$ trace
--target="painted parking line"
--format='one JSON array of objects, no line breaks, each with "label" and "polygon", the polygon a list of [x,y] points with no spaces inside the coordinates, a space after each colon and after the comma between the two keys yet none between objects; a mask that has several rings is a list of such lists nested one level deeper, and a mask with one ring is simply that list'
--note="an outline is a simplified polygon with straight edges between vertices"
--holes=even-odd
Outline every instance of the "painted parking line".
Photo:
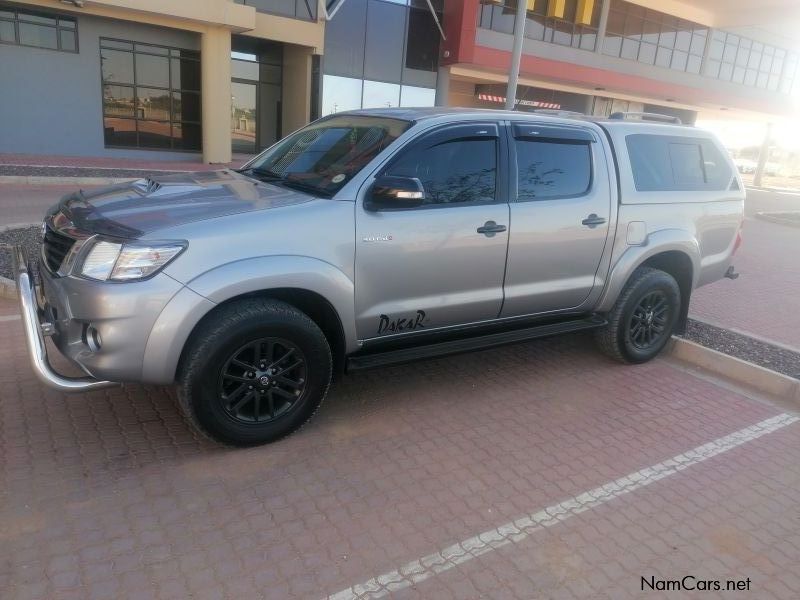
[{"label": "painted parking line", "polygon": [[349,600],[365,598],[380,598],[424,581],[501,547],[521,542],[540,529],[557,525],[573,516],[609,502],[614,499],[642,488],[702,462],[799,421],[800,417],[783,413],[687,451],[662,462],[655,464],[533,513],[461,541],[436,552],[410,562],[393,571],[388,572],[328,596],[328,600]]},{"label": "painted parking line", "polygon": [[21,319],[21,315],[17,314],[16,315],[0,316],[0,322],[6,322],[13,321]]}]

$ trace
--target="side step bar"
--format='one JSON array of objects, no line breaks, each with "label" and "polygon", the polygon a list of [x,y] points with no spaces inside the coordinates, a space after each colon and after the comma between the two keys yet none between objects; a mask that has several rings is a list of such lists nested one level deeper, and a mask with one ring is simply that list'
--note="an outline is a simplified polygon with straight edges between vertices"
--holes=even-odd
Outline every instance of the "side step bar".
[{"label": "side step bar", "polygon": [[560,334],[597,328],[608,324],[603,317],[592,317],[542,325],[521,329],[449,341],[428,344],[415,347],[352,356],[347,359],[346,368],[348,372],[412,362],[420,359],[441,357],[475,350],[484,349]]}]

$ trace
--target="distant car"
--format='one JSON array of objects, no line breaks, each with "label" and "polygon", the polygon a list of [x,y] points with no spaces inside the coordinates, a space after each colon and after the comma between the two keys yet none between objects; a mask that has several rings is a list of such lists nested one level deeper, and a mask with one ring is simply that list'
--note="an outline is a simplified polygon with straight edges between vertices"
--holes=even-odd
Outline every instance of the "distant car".
[{"label": "distant car", "polygon": [[755,172],[757,164],[756,162],[748,159],[744,159],[738,158],[733,161],[736,167],[740,173],[745,174],[750,174]]},{"label": "distant car", "polygon": [[[336,372],[424,359],[560,333],[593,329],[602,352],[622,362],[639,363],[652,359],[685,324],[692,289],[733,274],[732,257],[740,241],[744,189],[730,158],[713,135],[692,127],[619,117],[601,121],[529,113],[448,109],[382,109],[342,113],[318,120],[274,145],[239,170],[160,176],[63,198],[44,218],[39,289],[20,249],[16,249],[18,285],[32,361],[39,377],[53,388],[69,391],[91,390],[119,382],[178,384],[181,407],[199,430],[226,444],[251,445],[273,441],[301,427],[320,405]],[[88,375],[69,380],[49,366],[43,336],[50,336],[63,354]]]}]

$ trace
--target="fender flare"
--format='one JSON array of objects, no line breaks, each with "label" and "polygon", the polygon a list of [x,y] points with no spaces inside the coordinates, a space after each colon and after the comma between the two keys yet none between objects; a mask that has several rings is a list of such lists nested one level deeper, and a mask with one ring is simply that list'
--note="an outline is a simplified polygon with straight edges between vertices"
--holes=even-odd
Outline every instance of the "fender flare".
[{"label": "fender flare", "polygon": [[354,283],[344,272],[327,262],[306,256],[282,255],[244,259],[222,265],[204,273],[189,282],[163,309],[151,331],[146,347],[142,378],[145,383],[162,384],[173,383],[180,358],[187,340],[199,322],[215,307],[231,299],[250,293],[280,288],[295,288],[316,293],[326,299],[338,315],[344,336],[345,352],[350,353],[358,348],[355,326]]},{"label": "fender flare", "polygon": [[613,262],[613,266],[608,276],[606,286],[595,310],[599,312],[606,312],[612,309],[623,288],[635,269],[652,257],[665,252],[674,251],[684,253],[692,262],[692,289],[696,288],[701,268],[701,255],[699,243],[692,233],[679,229],[666,229],[650,233],[645,244],[638,246],[628,246],[620,257]]}]

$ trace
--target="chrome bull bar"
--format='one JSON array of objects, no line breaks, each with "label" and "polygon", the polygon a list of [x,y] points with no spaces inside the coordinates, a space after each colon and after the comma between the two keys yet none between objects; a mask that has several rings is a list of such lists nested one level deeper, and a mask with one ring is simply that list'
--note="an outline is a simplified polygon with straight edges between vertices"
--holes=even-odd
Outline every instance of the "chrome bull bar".
[{"label": "chrome bull bar", "polygon": [[63,392],[79,392],[106,388],[119,385],[115,382],[103,381],[90,377],[81,377],[75,378],[62,376],[53,369],[49,363],[45,341],[45,334],[50,335],[55,331],[52,323],[42,323],[39,318],[39,313],[34,280],[28,266],[24,252],[21,246],[17,245],[11,248],[14,267],[14,275],[17,287],[28,351],[34,371],[39,380],[51,388]]}]

